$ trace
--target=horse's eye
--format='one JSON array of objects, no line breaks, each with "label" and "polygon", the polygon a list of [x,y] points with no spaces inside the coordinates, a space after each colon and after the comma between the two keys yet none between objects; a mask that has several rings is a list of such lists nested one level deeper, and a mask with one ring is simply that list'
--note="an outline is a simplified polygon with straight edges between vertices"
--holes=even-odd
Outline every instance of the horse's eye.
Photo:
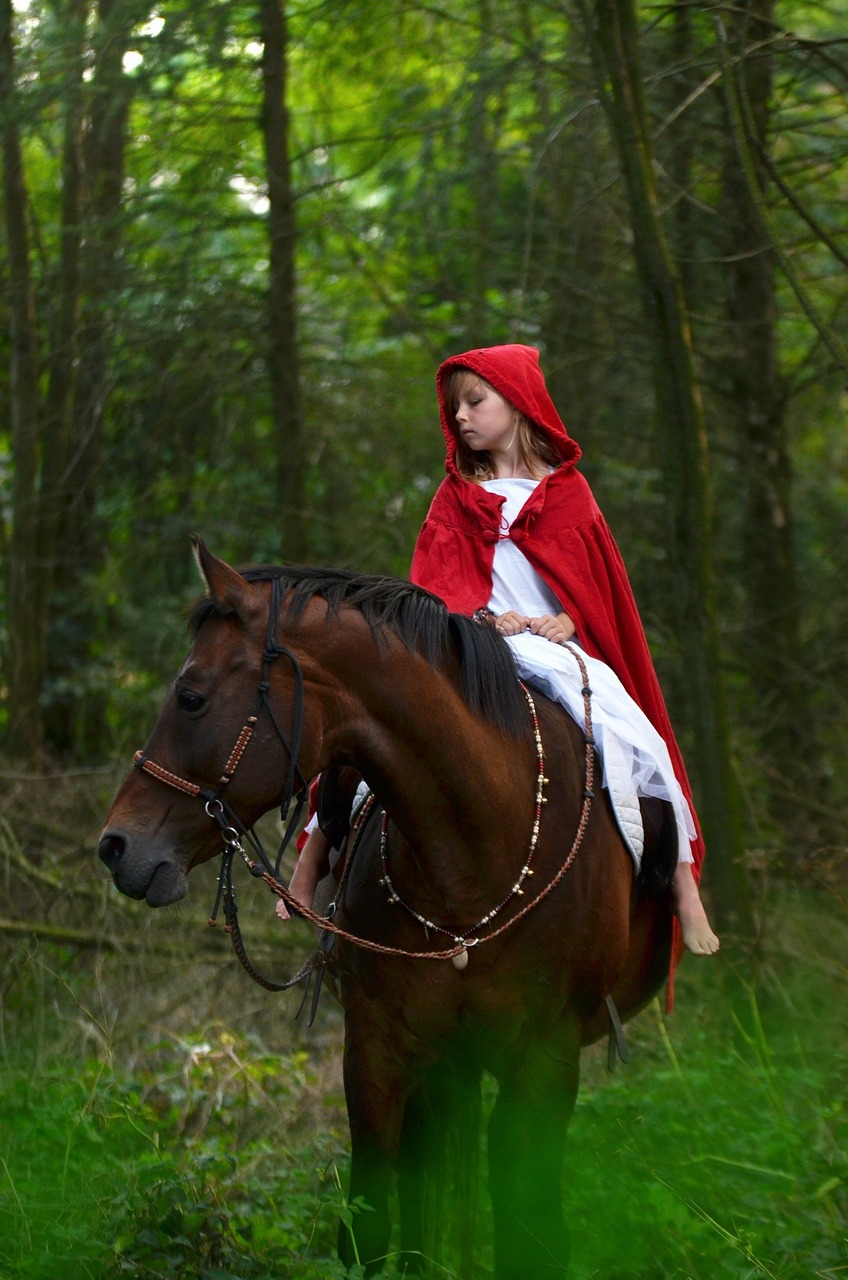
[{"label": "horse's eye", "polygon": [[198,712],[205,706],[206,700],[199,695],[187,689],[182,689],[177,696],[177,700],[179,707],[187,712]]}]

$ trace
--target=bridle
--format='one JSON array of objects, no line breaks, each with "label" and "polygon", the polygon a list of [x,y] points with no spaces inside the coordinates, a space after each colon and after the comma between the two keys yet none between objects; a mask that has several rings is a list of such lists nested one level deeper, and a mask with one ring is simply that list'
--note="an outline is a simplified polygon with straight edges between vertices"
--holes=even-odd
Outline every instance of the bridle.
[{"label": "bridle", "polygon": [[[178,775],[139,750],[132,758],[136,767],[160,783],[202,801],[208,816],[219,826],[224,846],[215,902],[209,924],[215,925],[221,904],[236,955],[251,977],[269,991],[286,990],[308,977],[327,956],[312,957],[289,981],[276,984],[259,973],[248,956],[240,932],[232,871],[235,854],[241,856],[253,877],[263,880],[293,914],[300,916],[322,930],[322,940],[333,934],[371,952],[405,958],[454,961],[457,968],[465,968],[468,949],[492,940],[523,918],[551,893],[572,865],[585,833],[594,796],[594,736],[592,730],[591,691],[586,666],[578,650],[567,642],[564,646],[573,654],[581,671],[584,718],[585,771],[581,814],[570,851],[554,876],[543,889],[506,921],[482,936],[475,936],[517,895],[522,895],[525,876],[534,874],[528,865],[538,838],[544,787],[544,753],[533,699],[525,685],[520,682],[530,709],[538,763],[535,813],[532,840],[519,879],[504,900],[485,917],[464,931],[444,928],[419,915],[395,894],[389,878],[386,857],[388,818],[383,814],[381,834],[381,857],[391,900],[397,901],[428,930],[433,929],[451,936],[455,945],[443,950],[413,951],[387,945],[350,933],[333,922],[353,859],[351,849],[336,898],[325,917],[300,904],[280,879],[282,859],[299,824],[310,786],[298,763],[303,728],[304,681],[298,657],[277,639],[283,594],[281,578],[271,579],[271,594],[263,658],[263,669],[254,713],[248,717],[235,742],[217,786],[210,790]],[[254,830],[245,827],[225,798],[226,790],[242,760],[263,710],[267,713],[281,743],[289,757],[289,768],[280,813],[285,830],[273,863]],[[280,657],[288,658],[294,674],[295,690],[291,742],[286,739],[269,699],[271,665]],[[354,847],[361,836],[373,797],[368,798],[353,829]],[[295,813],[285,825],[297,786]],[[252,859],[242,843],[246,840],[257,857]]]},{"label": "bridle", "polygon": [[[278,641],[277,634],[283,595],[281,578],[271,579],[271,595],[263,658],[262,676],[258,688],[256,710],[247,719],[236,740],[216,788],[206,789],[172,772],[138,750],[132,758],[136,767],[172,788],[204,801],[207,814],[218,824],[226,845],[235,844],[240,836],[248,838],[265,870],[279,876],[283,856],[297,827],[308,793],[308,780],[304,778],[298,762],[303,729],[304,685],[302,669],[296,654]],[[284,833],[276,858],[272,864],[258,838],[242,824],[225,798],[225,791],[240,764],[263,710],[267,712],[276,733],[289,758],[289,768],[280,810],[284,824],[298,785],[296,809]],[[271,666],[279,657],[286,657],[291,664],[294,676],[295,690],[291,742],[286,738],[269,699]]]},{"label": "bridle", "polygon": [[[258,686],[256,707],[243,726],[230,753],[216,788],[205,788],[173,772],[139,750],[133,756],[134,765],[155,780],[187,795],[203,801],[206,813],[219,827],[224,846],[215,901],[209,922],[214,927],[222,903],[228,930],[238,957],[257,982],[271,990],[283,990],[302,980],[310,970],[306,968],[287,983],[278,984],[262,977],[249,960],[241,938],[232,872],[234,857],[240,855],[255,878],[269,877],[279,883],[283,857],[299,825],[308,794],[309,783],[301,771],[299,759],[303,728],[304,684],[302,669],[297,656],[277,639],[283,596],[282,579],[271,578],[271,592],[264,647],[262,675]],[[271,860],[256,832],[243,824],[225,797],[226,790],[241,762],[263,710],[268,715],[278,738],[289,758],[289,767],[280,812],[284,830],[275,859]],[[271,665],[281,657],[288,658],[294,675],[294,703],[290,742],[280,726],[269,697]],[[245,840],[256,855],[255,860],[246,853]],[[294,798],[296,802],[294,813],[285,825]]]}]

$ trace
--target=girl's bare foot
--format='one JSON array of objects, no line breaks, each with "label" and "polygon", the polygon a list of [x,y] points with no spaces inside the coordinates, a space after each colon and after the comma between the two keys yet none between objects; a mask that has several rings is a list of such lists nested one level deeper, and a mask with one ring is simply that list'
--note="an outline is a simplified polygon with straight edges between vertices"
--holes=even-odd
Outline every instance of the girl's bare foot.
[{"label": "girl's bare foot", "polygon": [[720,949],[720,942],[710,925],[689,863],[679,863],[673,882],[673,893],[676,913],[680,921],[684,944],[691,953],[698,955],[712,955]]}]

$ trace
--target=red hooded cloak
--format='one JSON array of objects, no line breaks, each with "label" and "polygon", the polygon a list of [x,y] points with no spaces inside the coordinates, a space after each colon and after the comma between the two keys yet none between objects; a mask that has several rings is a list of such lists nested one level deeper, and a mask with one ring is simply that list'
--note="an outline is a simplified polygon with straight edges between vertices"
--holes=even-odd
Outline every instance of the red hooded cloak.
[{"label": "red hooded cloak", "polygon": [[[447,384],[452,371],[462,367],[476,372],[533,423],[561,457],[560,465],[539,483],[509,530],[509,536],[541,576],[575,624],[578,641],[590,655],[608,664],[666,742],[675,774],[690,805],[698,834],[692,845],[695,879],[699,879],[704,850],[685,767],[672,728],[622,557],[584,477],[575,469],[582,451],[569,436],[548,394],[536,348],[512,344],[474,350],[449,358],[439,368],[436,380],[442,428],[447,445],[446,476],[434,497],[414,551],[410,579],[442,598],[451,611],[468,614],[487,604],[491,594],[494,548],[501,535],[500,520],[503,498],[460,476],[456,464],[458,433],[451,406],[447,402]],[[676,920],[672,970],[680,951],[680,932]]]}]

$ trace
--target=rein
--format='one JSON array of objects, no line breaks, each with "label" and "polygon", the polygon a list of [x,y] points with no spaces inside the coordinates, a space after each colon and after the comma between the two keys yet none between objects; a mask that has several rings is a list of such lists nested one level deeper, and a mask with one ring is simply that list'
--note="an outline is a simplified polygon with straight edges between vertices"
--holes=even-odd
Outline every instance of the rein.
[{"label": "rein", "polygon": [[[449,936],[455,945],[441,950],[414,951],[384,944],[353,934],[332,922],[341,903],[349,868],[374,800],[372,792],[362,804],[353,828],[354,842],[339,889],[326,917],[300,904],[279,878],[282,860],[299,823],[309,789],[298,762],[303,727],[304,685],[302,670],[295,653],[277,641],[283,586],[277,577],[271,581],[271,597],[257,704],[237,737],[216,789],[207,789],[176,774],[138,750],[132,759],[136,767],[158,782],[204,802],[206,814],[218,825],[224,845],[215,902],[209,924],[215,926],[221,905],[237,958],[251,977],[268,991],[285,991],[305,979],[326,962],[326,952],[313,957],[290,979],[279,984],[264,977],[252,964],[241,937],[232,872],[233,859],[238,853],[254,878],[262,879],[293,913],[305,919],[322,931],[377,954],[415,959],[451,960],[458,969],[466,968],[469,948],[494,940],[526,916],[552,892],[571,867],[584,838],[594,796],[594,736],[592,731],[591,694],[587,669],[578,649],[565,642],[581,671],[584,714],[585,771],[581,815],[569,853],[551,881],[512,917],[482,936],[477,936],[514,898],[525,893],[524,880],[535,873],[530,864],[538,839],[544,795],[544,753],[535,706],[528,688],[519,680],[530,710],[538,765],[534,823],[529,849],[518,878],[501,902],[474,924],[464,927],[443,926],[422,916],[396,893],[388,870],[388,817],[383,810],[381,822],[382,884],[388,888],[390,902],[398,904],[426,928]],[[289,757],[289,770],[279,814],[284,825],[297,789],[296,809],[285,829],[273,864],[256,833],[244,826],[223,796],[252,738],[262,710],[268,713],[278,738]],[[282,656],[290,661],[296,683],[291,744],[282,731],[269,699],[271,664]],[[245,839],[258,858],[251,858],[243,845]]]}]

